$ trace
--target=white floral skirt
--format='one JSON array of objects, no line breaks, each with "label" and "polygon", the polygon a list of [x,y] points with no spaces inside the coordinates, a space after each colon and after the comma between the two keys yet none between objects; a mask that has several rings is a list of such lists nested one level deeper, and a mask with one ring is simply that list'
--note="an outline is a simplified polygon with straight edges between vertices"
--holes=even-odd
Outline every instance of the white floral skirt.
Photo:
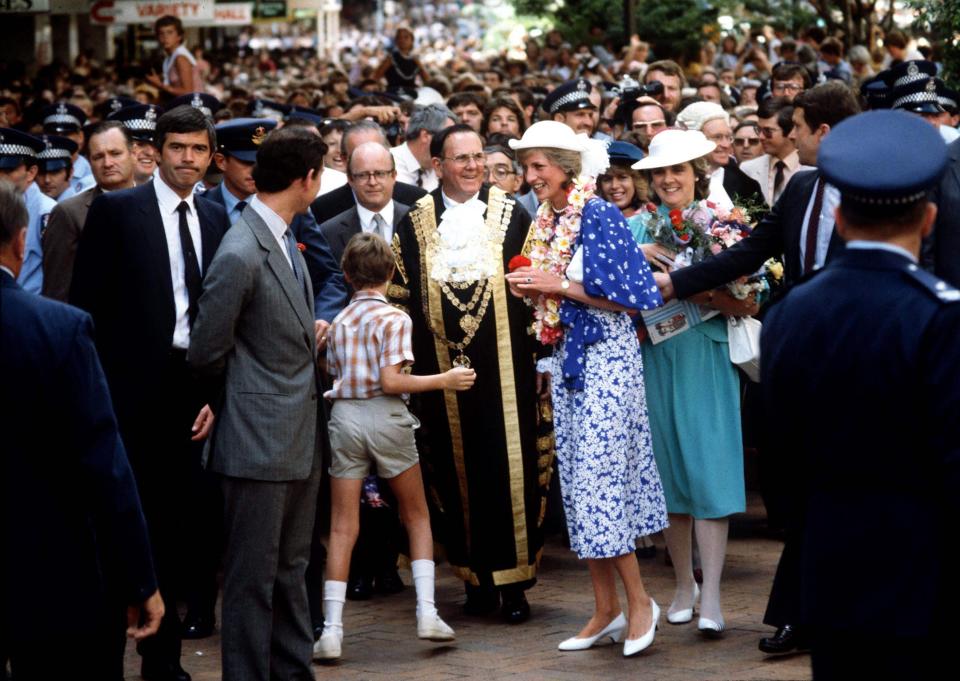
[{"label": "white floral skirt", "polygon": [[563,340],[557,347],[553,360],[553,398],[557,456],[561,490],[572,549],[581,558],[611,558],[634,552],[636,538],[658,532],[668,525],[665,500],[652,449],[645,394],[641,353],[632,322],[626,314],[591,309],[590,313],[603,325],[605,339],[586,347],[583,390],[569,390],[564,386],[560,369],[565,356]]}]

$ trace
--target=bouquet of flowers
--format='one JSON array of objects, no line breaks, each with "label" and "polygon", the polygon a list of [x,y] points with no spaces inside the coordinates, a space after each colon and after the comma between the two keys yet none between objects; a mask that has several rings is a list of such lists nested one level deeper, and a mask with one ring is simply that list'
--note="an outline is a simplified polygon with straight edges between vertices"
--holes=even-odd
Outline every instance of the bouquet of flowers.
[{"label": "bouquet of flowers", "polygon": [[[749,236],[752,230],[748,212],[738,206],[726,214],[710,201],[700,201],[683,211],[676,209],[670,211],[665,218],[655,204],[649,203],[645,207],[649,214],[649,231],[657,244],[676,253],[670,269],[678,269],[701,261],[731,247]],[[757,272],[726,284],[727,291],[737,299],[744,300],[753,293],[761,304],[769,293],[772,284],[780,281],[783,276],[783,264],[772,258],[765,262]]]}]

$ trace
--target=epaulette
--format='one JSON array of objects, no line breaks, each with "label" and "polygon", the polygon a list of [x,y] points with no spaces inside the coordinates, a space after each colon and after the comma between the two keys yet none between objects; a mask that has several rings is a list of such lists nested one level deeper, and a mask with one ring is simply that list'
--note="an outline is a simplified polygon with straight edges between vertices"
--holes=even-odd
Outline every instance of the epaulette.
[{"label": "epaulette", "polygon": [[909,278],[917,283],[940,301],[946,303],[950,303],[960,301],[960,291],[946,282],[915,264],[912,263],[906,266],[906,272]]}]

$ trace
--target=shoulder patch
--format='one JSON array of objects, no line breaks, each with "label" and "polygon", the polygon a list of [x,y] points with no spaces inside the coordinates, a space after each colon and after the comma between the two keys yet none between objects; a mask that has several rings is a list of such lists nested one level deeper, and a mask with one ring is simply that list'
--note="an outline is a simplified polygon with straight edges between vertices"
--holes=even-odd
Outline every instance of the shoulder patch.
[{"label": "shoulder patch", "polygon": [[915,282],[929,293],[942,302],[949,303],[960,301],[960,290],[952,286],[935,275],[922,269],[917,265],[912,263],[906,267],[906,273],[909,279]]}]

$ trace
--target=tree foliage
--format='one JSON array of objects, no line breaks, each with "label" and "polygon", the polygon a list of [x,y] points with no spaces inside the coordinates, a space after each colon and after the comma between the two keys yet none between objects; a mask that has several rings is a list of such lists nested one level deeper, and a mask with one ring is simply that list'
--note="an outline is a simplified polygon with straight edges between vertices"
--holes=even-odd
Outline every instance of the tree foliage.
[{"label": "tree foliage", "polygon": [[623,37],[623,7],[620,2],[605,0],[512,0],[517,14],[537,16],[551,20],[555,28],[561,32],[567,40],[574,44],[588,39],[591,27],[600,26],[609,37]]},{"label": "tree foliage", "polygon": [[960,86],[960,0],[941,0],[934,2],[919,0],[911,0],[910,4],[918,13],[913,30],[927,33],[932,42],[939,45],[941,49],[940,55],[944,66],[945,79],[954,87]]},{"label": "tree foliage", "polygon": [[718,12],[716,8],[704,2],[691,2],[691,0],[635,0],[634,30],[644,40],[650,43],[657,58],[670,58],[683,62],[698,56],[701,43],[716,23]]}]

